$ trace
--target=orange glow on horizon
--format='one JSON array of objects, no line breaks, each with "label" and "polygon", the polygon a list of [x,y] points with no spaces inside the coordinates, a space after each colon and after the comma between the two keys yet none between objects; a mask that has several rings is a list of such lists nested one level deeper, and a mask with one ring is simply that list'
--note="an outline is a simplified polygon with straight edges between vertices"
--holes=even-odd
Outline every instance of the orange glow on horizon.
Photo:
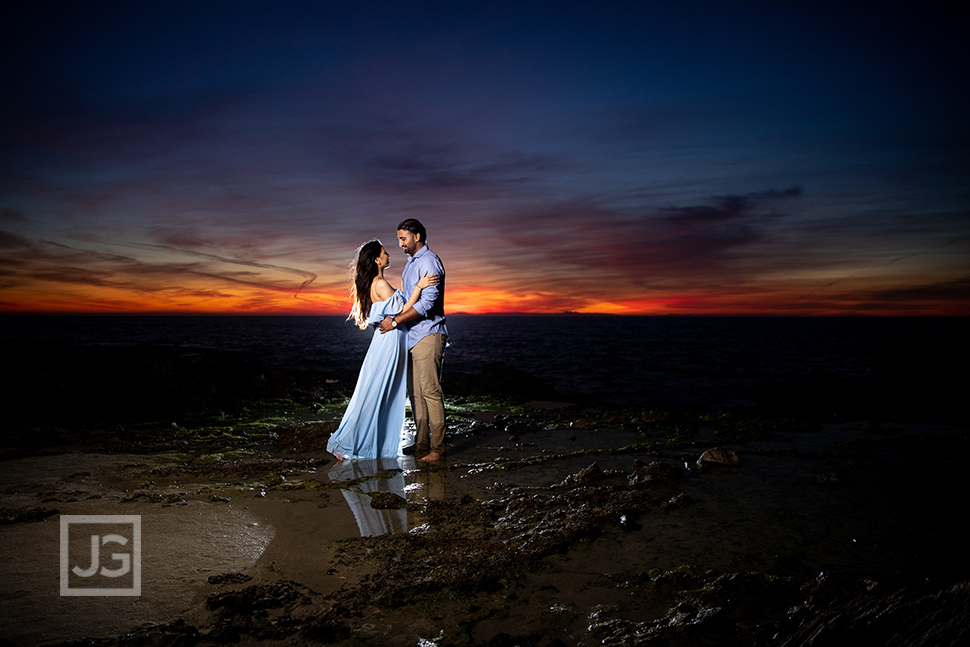
[{"label": "orange glow on horizon", "polygon": [[[748,315],[815,316],[874,315],[895,316],[969,316],[970,307],[967,303],[944,299],[904,303],[880,304],[869,301],[855,293],[829,294],[822,298],[805,298],[805,292],[769,290],[733,294],[717,293],[610,299],[605,293],[597,298],[582,298],[569,294],[543,293],[518,293],[486,286],[463,286],[449,289],[446,300],[446,312],[450,314],[560,314],[566,312],[637,316],[682,314],[699,315]],[[343,287],[309,289],[295,294],[292,290],[234,287],[159,290],[151,292],[108,288],[78,287],[42,290],[36,285],[33,290],[21,289],[7,290],[0,304],[0,313],[76,314],[173,314],[345,316],[349,310],[347,294]]]}]

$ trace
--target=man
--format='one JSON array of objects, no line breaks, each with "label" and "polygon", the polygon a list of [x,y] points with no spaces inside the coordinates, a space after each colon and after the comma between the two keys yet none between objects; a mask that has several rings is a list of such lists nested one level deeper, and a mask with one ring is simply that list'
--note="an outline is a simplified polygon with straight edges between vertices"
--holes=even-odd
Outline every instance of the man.
[{"label": "man", "polygon": [[448,334],[445,322],[444,306],[445,274],[443,265],[438,257],[427,245],[426,228],[416,219],[406,219],[398,225],[398,242],[409,257],[402,274],[402,290],[409,295],[424,273],[438,275],[437,285],[425,288],[414,306],[393,317],[386,317],[379,325],[382,334],[400,325],[407,325],[409,354],[408,361],[408,390],[416,428],[415,451],[417,455],[425,454],[420,460],[427,462],[439,461],[445,454],[445,412],[440,383],[440,370]]}]

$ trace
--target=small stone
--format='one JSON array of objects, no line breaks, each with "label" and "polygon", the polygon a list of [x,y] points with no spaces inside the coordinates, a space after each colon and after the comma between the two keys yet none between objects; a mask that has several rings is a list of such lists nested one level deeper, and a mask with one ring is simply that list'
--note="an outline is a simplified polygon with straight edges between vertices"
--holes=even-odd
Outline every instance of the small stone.
[{"label": "small stone", "polygon": [[370,506],[375,509],[402,509],[406,507],[407,502],[403,497],[391,492],[379,492],[371,495]]},{"label": "small stone", "polygon": [[697,462],[697,467],[716,466],[735,466],[739,465],[740,461],[738,454],[732,450],[718,447],[705,451],[700,457]]},{"label": "small stone", "polygon": [[632,531],[641,529],[643,527],[635,521],[628,515],[625,514],[620,516],[620,525],[623,529]]},{"label": "small stone", "polygon": [[680,481],[682,477],[680,469],[667,463],[656,461],[646,465],[638,460],[635,463],[634,470],[627,480],[630,486],[644,485],[660,487],[673,485]]}]

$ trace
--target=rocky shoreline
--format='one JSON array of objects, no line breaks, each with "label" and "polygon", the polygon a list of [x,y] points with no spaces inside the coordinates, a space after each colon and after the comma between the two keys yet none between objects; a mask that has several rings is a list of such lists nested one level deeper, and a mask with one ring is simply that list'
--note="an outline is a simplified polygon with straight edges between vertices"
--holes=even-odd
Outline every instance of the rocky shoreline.
[{"label": "rocky shoreline", "polygon": [[[820,402],[818,417],[799,411],[672,411],[581,402],[553,393],[532,377],[502,366],[486,366],[478,376],[448,376],[449,457],[441,466],[420,466],[410,460],[341,467],[324,450],[338,422],[355,376],[277,370],[215,353],[138,349],[52,349],[46,358],[36,349],[17,366],[16,407],[0,448],[0,547],[4,565],[0,644],[29,645],[527,645],[817,645],[821,644],[956,645],[970,637],[970,569],[961,512],[966,485],[959,471],[969,440],[962,421],[871,411],[868,418],[837,418]],[[138,599],[60,597],[56,586],[59,514],[134,514],[142,517],[145,547],[142,595]]]}]

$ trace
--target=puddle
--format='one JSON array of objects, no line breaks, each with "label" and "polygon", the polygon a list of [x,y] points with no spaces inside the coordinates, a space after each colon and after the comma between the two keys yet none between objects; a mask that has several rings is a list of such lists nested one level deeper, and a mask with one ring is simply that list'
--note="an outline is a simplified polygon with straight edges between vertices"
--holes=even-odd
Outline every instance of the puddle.
[{"label": "puddle", "polygon": [[[357,523],[362,537],[368,537],[386,534],[405,533],[422,523],[413,519],[409,524],[409,512],[404,508],[410,489],[405,477],[405,465],[408,461],[413,464],[413,459],[403,458],[399,459],[366,459],[346,460],[335,464],[326,474],[332,481],[337,483],[352,481],[356,482],[340,490]],[[376,508],[371,505],[374,500],[372,494],[385,493],[394,495],[400,499],[399,508]],[[420,496],[412,486],[410,492],[412,498]]]}]

